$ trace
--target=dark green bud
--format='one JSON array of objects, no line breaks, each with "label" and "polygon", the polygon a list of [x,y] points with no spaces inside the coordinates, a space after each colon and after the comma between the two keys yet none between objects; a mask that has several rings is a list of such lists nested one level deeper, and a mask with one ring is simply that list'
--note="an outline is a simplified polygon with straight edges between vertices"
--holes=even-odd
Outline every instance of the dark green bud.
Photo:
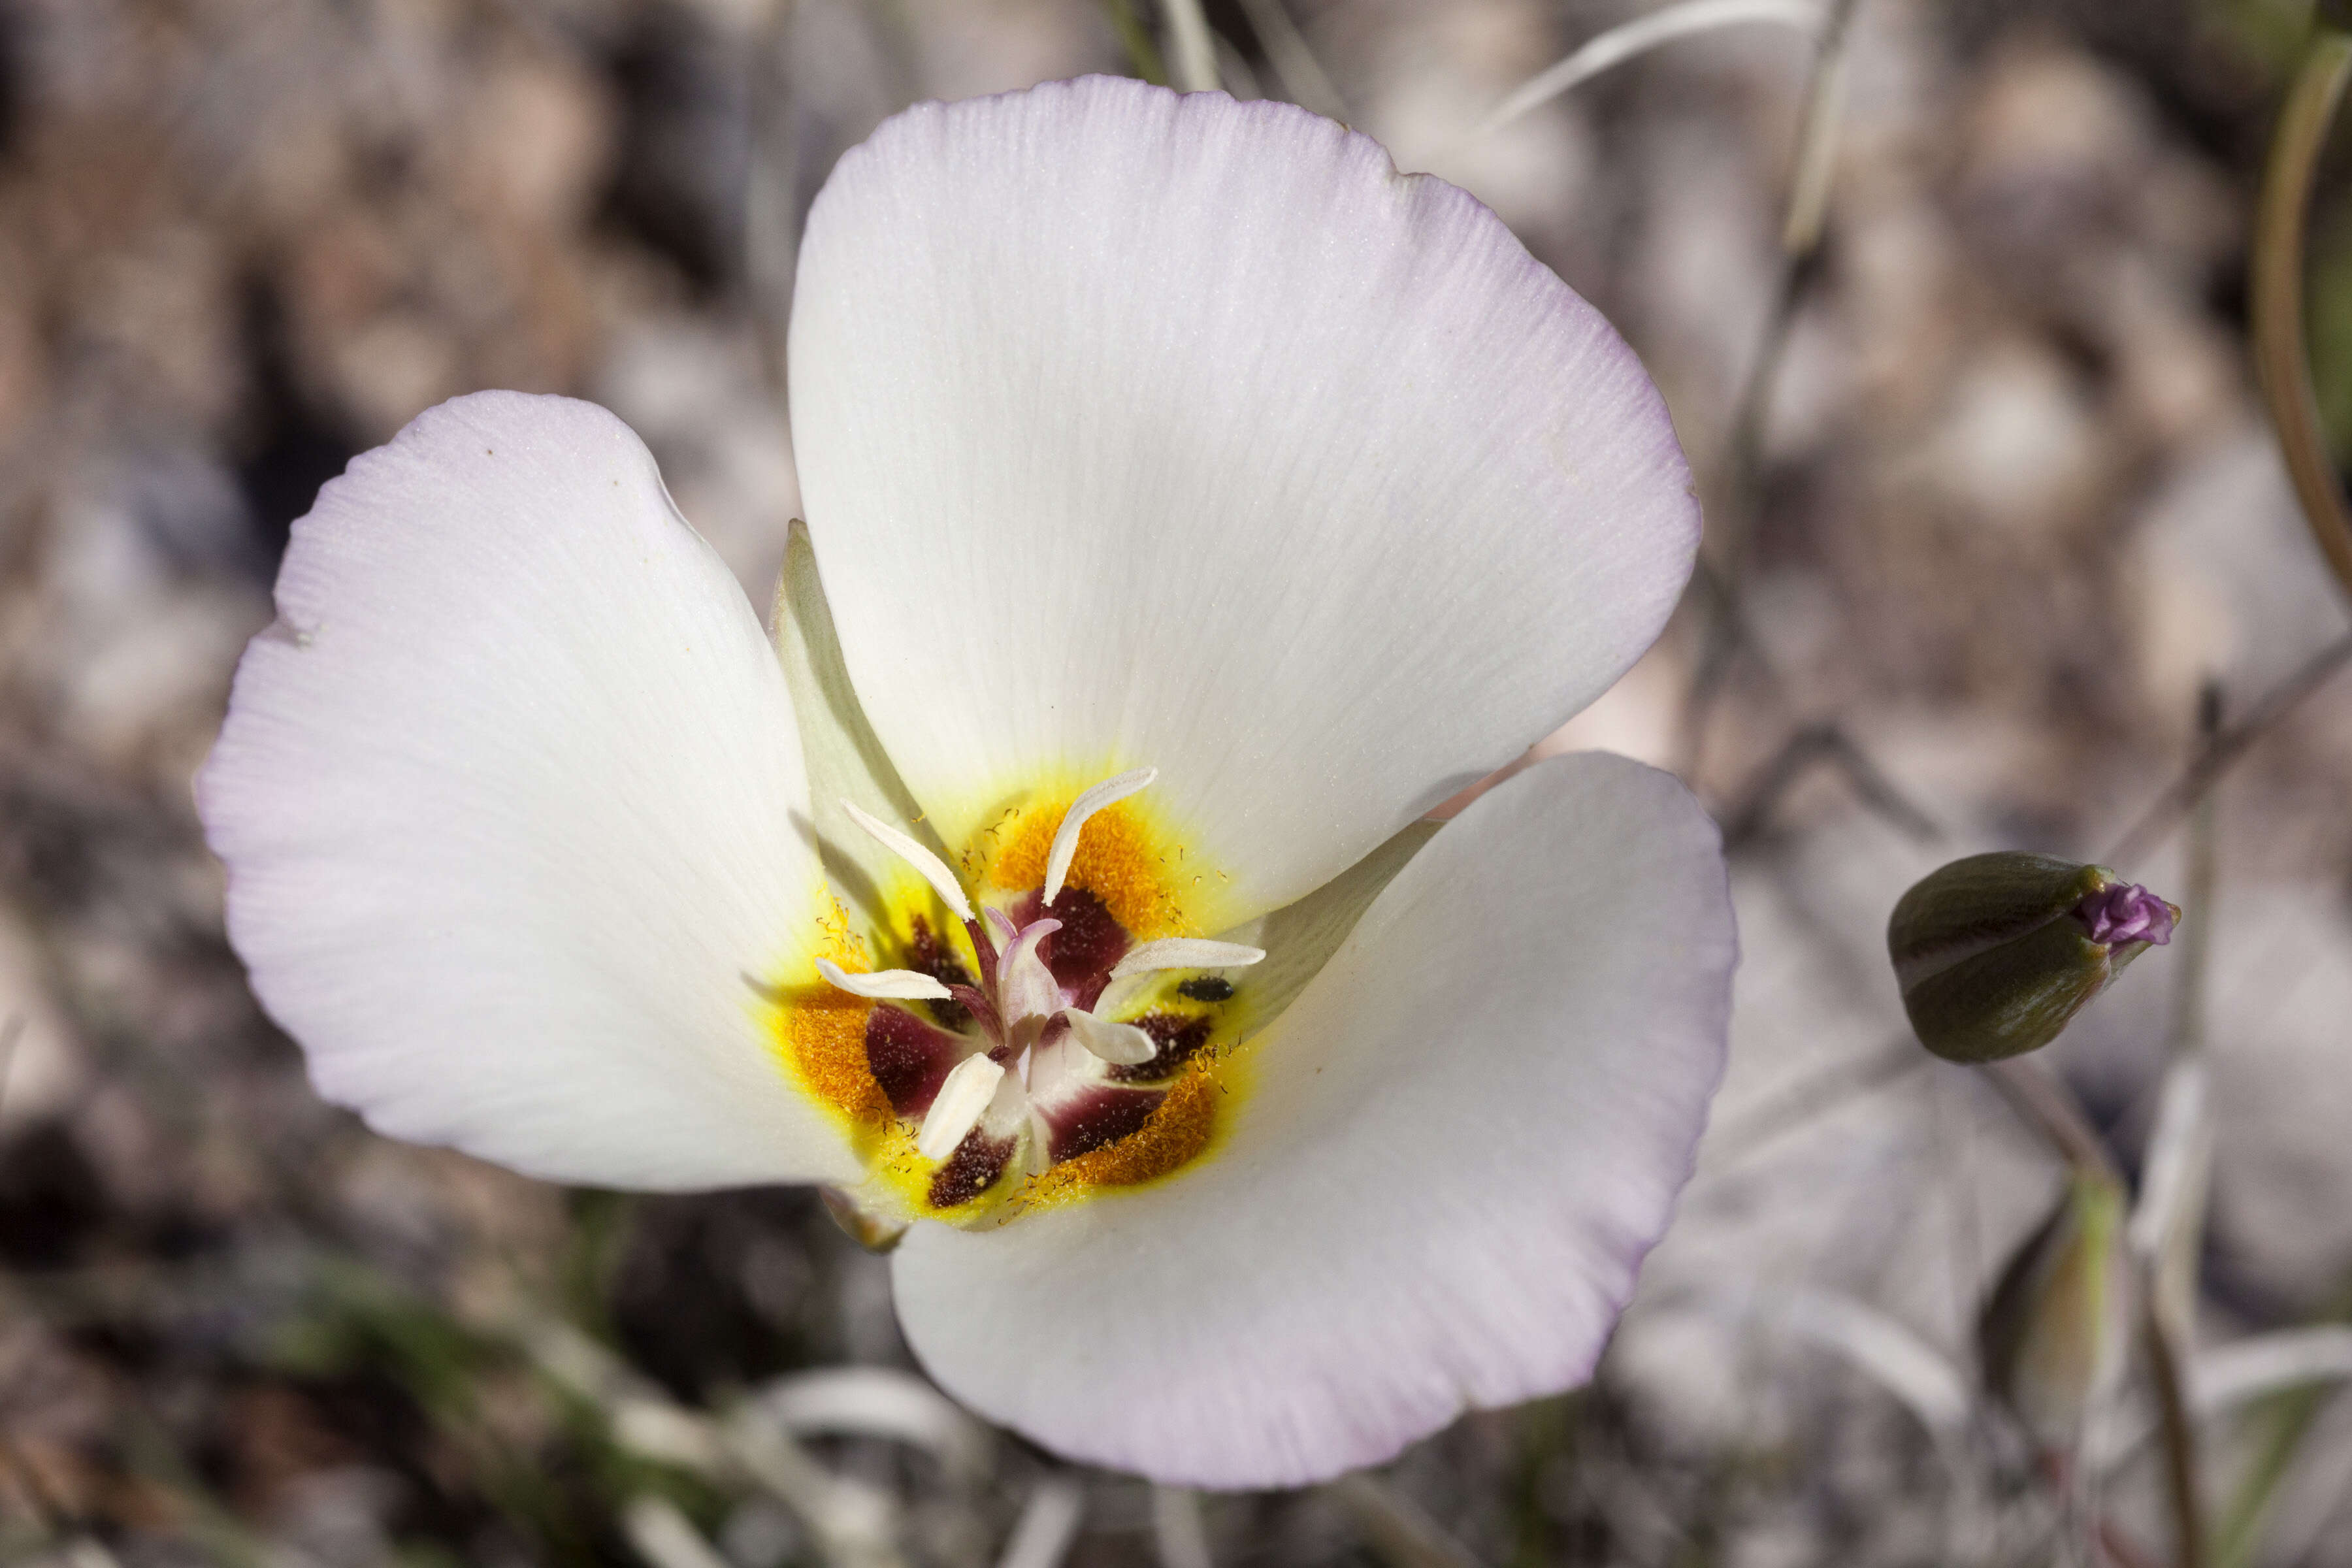
[{"label": "dark green bud", "polygon": [[1907,1014],[1922,1043],[1936,1055],[1958,1062],[1984,1063],[2035,1050],[2057,1037],[2079,1010],[2146,948],[2168,942],[2181,911],[2107,869],[2022,852],[2004,851],[1969,857],[1948,864],[1914,886],[1898,902],[1888,923],[1888,948]]}]

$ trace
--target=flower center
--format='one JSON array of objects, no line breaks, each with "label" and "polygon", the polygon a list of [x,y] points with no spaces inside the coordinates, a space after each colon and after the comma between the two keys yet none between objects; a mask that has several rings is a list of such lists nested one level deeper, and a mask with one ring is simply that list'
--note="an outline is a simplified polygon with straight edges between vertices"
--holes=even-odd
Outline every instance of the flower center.
[{"label": "flower center", "polygon": [[[1008,822],[1013,836],[988,857],[977,900],[945,862],[911,837],[844,802],[848,816],[919,873],[957,929],[935,931],[925,910],[908,910],[892,940],[899,966],[856,973],[830,957],[816,965],[838,1002],[866,1004],[856,1040],[876,1096],[818,1073],[803,1074],[839,1109],[876,1122],[896,1156],[882,1163],[914,1211],[976,1217],[1095,1187],[1146,1181],[1188,1162],[1206,1143],[1215,1087],[1207,1079],[1221,1015],[1234,988],[1223,973],[1259,962],[1263,950],[1190,936],[1139,936],[1133,925],[1173,925],[1164,882],[1134,862],[1160,859],[1117,807],[1157,777],[1149,768],[1109,777],[1078,795],[1061,815],[1040,864],[1034,847],[1040,822]],[[848,1045],[844,1017],[832,1029],[835,1047]]]}]

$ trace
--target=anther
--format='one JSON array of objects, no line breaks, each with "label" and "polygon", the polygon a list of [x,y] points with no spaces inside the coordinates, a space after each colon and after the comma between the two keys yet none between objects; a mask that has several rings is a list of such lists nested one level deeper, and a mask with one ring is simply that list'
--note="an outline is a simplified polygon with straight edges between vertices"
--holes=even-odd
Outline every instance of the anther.
[{"label": "anther", "polygon": [[949,1072],[924,1119],[917,1139],[918,1152],[925,1159],[938,1162],[949,1157],[980,1121],[995,1096],[1006,1070],[984,1054],[968,1057]]},{"label": "anther", "polygon": [[889,970],[863,973],[849,974],[830,959],[818,958],[815,965],[821,976],[833,987],[864,998],[884,1000],[945,1000],[952,995],[948,986],[931,976],[909,970]]},{"label": "anther", "polygon": [[1242,944],[1192,938],[1169,938],[1145,942],[1129,951],[1114,966],[1109,973],[1114,980],[1146,972],[1179,969],[1215,969],[1245,966],[1258,963],[1266,956],[1265,950]]},{"label": "anther", "polygon": [[1057,829],[1049,849],[1042,902],[1050,907],[1057,897],[1076,853],[1086,820],[1097,812],[1147,787],[1157,778],[1157,768],[1141,768],[1104,780],[1085,791],[1071,805]]},{"label": "anther", "polygon": [[1159,1046],[1147,1032],[1132,1025],[1105,1020],[1079,1008],[1066,1008],[1062,1014],[1080,1045],[1096,1057],[1113,1065],[1132,1066],[1149,1062],[1158,1055]]},{"label": "anther", "polygon": [[959,919],[969,922],[973,917],[973,910],[959,882],[944,862],[917,840],[844,799],[839,804],[855,823],[913,866]]}]

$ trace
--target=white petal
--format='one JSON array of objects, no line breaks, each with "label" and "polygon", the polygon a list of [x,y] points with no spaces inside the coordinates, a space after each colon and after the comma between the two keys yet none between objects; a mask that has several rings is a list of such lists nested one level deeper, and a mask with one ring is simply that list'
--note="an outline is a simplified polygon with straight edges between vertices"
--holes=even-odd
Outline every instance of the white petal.
[{"label": "white petal", "polygon": [[1588,755],[1541,763],[1480,798],[1396,875],[1331,961],[1256,1046],[1224,1142],[1200,1164],[1156,1184],[1028,1215],[987,1235],[918,1226],[894,1258],[898,1309],[911,1345],[942,1387],[1063,1455],[1180,1484],[1288,1487],[1381,1461],[1470,1406],[1494,1406],[1561,1390],[1586,1378],[1687,1173],[1722,1063],[1736,941],[1715,827],[1671,777],[1612,757]]},{"label": "white petal", "polygon": [[920,1127],[917,1151],[928,1161],[944,1161],[982,1119],[1006,1077],[1005,1069],[982,1053],[967,1058],[950,1071]]},{"label": "white petal", "polygon": [[892,970],[856,973],[846,973],[830,959],[818,958],[814,966],[827,984],[848,994],[873,999],[907,1000],[937,1000],[951,997],[950,990],[935,977],[914,971]]},{"label": "white petal", "polygon": [[1144,1031],[1137,1026],[1101,1018],[1082,1009],[1069,1008],[1062,1010],[1076,1040],[1096,1058],[1114,1065],[1137,1065],[1152,1060],[1158,1053],[1158,1044]]},{"label": "white petal", "polygon": [[1148,972],[1180,969],[1239,967],[1254,964],[1266,958],[1265,949],[1234,942],[1190,938],[1169,938],[1140,943],[1122,956],[1110,972],[1113,979]]},{"label": "white petal", "polygon": [[1146,768],[1126,772],[1085,789],[1069,806],[1051,843],[1042,890],[1043,901],[1049,907],[1059,893],[1079,844],[1085,822],[1096,813],[1148,787],[1157,778],[1157,769]]},{"label": "white petal", "polygon": [[229,932],[268,1012],[305,1047],[318,1089],[393,1135],[458,1148],[549,1178],[651,1188],[857,1176],[859,1167],[830,1121],[786,1080],[761,1021],[758,984],[791,963],[820,906],[821,875],[793,818],[806,809],[794,727],[774,657],[731,574],[675,512],[643,444],[604,409],[565,399],[499,393],[462,398],[430,411],[327,488],[293,534],[277,587],[280,623],[247,650],[224,731],[198,785],[209,840],[229,870]]},{"label": "white petal", "polygon": [[1689,573],[1699,514],[1663,403],[1628,347],[1474,198],[1429,176],[1399,176],[1377,143],[1293,107],[1093,79],[904,113],[842,159],[814,207],[802,250],[790,344],[793,421],[803,492],[848,669],[877,735],[951,850],[1022,789],[1080,787],[1119,767],[1159,766],[1150,801],[1229,881],[1211,878],[1193,917],[1215,931],[1302,897],[1465,784],[1497,768],[1603,690],[1656,635]]}]

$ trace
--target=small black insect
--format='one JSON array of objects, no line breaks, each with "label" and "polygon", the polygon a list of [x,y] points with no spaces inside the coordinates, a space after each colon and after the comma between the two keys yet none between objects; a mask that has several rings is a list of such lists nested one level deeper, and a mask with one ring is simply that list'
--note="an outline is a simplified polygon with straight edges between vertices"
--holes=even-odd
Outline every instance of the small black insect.
[{"label": "small black insect", "polygon": [[1234,994],[1234,987],[1227,979],[1215,976],[1199,976],[1181,982],[1176,989],[1179,994],[1191,1000],[1212,1003],[1226,1001]]}]

